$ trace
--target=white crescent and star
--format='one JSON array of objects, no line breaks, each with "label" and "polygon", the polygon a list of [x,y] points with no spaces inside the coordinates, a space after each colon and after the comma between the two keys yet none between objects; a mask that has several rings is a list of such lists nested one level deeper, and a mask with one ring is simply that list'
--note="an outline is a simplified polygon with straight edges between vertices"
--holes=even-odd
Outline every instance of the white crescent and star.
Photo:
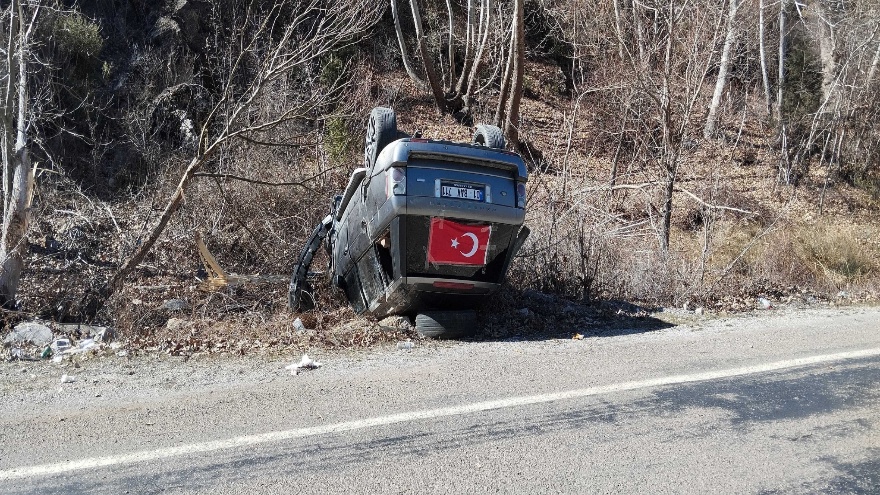
[{"label": "white crescent and star", "polygon": [[[475,255],[478,250],[479,246],[479,242],[477,236],[473,233],[468,232],[463,235],[464,237],[468,237],[472,240],[473,246],[471,250],[467,252],[459,251],[464,257],[469,258]],[[451,247],[457,249],[459,245],[458,238],[454,238],[452,241]]]}]

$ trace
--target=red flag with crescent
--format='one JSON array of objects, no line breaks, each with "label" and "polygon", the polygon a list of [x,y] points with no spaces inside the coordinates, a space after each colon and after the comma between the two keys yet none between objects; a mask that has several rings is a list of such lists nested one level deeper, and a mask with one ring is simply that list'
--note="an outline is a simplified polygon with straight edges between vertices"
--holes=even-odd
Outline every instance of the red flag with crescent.
[{"label": "red flag with crescent", "polygon": [[466,265],[482,266],[486,264],[487,253],[491,231],[491,225],[468,225],[441,218],[432,218],[429,236],[428,249],[428,262],[433,264]]}]

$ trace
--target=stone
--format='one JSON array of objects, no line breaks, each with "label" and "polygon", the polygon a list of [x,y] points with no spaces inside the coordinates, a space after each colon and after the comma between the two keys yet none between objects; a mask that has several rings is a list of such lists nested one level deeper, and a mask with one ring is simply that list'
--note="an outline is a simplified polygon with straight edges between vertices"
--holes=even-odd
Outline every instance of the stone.
[{"label": "stone", "polygon": [[404,316],[390,316],[379,321],[379,328],[387,330],[393,330],[408,331],[413,329],[413,325],[410,319]]},{"label": "stone", "polygon": [[185,310],[190,308],[190,306],[185,300],[181,299],[171,299],[164,302],[163,308],[170,311],[180,311]]},{"label": "stone", "polygon": [[35,322],[24,322],[16,325],[10,333],[4,340],[5,344],[20,345],[26,343],[31,343],[38,346],[44,346],[50,344],[53,339],[53,334],[51,329],[45,325]]},{"label": "stone", "polygon": [[184,329],[188,326],[188,322],[185,320],[177,318],[169,318],[166,323],[166,328],[171,331],[178,331]]}]

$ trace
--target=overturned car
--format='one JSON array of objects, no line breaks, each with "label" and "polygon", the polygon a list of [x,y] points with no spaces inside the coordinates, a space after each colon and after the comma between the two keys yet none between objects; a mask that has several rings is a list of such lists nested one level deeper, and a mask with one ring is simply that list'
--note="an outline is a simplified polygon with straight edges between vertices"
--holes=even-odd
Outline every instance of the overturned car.
[{"label": "overturned car", "polygon": [[519,154],[505,151],[503,134],[496,126],[478,125],[472,144],[423,139],[398,133],[394,111],[388,108],[374,108],[368,121],[365,144],[365,167],[353,170],[344,193],[335,197],[330,214],[317,226],[300,255],[290,283],[289,302],[292,311],[309,309],[314,303],[308,278],[311,261],[323,242],[329,256],[331,284],[343,291],[356,313],[370,312],[379,318],[395,314],[415,316],[416,330],[428,336],[466,332],[473,324],[473,309],[499,289],[513,259],[530,232],[523,224],[525,215],[527,170]]}]

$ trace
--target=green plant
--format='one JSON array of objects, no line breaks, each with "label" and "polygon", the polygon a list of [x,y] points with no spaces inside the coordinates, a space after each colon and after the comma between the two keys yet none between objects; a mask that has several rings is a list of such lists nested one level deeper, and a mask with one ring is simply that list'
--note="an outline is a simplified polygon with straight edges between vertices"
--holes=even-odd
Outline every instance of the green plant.
[{"label": "green plant", "polygon": [[54,32],[57,45],[74,57],[92,58],[97,56],[104,46],[104,40],[100,32],[100,26],[80,13],[76,11],[59,16],[56,21]]}]

